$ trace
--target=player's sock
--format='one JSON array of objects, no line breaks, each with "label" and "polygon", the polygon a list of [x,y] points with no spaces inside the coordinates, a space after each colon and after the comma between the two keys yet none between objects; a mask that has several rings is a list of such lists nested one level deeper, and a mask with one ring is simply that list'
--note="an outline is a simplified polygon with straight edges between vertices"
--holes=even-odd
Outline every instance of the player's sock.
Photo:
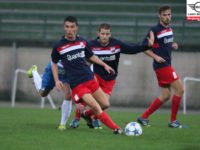
[{"label": "player's sock", "polygon": [[84,115],[90,117],[94,115],[94,111],[91,109],[87,109],[89,110],[84,111]]},{"label": "player's sock", "polygon": [[110,117],[107,113],[103,111],[101,114],[97,115],[98,119],[104,124],[108,127],[114,130],[117,129],[121,128],[120,127],[114,123]]},{"label": "player's sock", "polygon": [[76,108],[75,113],[75,118],[76,120],[80,120],[81,115],[79,110],[80,109]]},{"label": "player's sock", "polygon": [[174,95],[173,94],[172,100],[172,104],[171,108],[172,106],[171,111],[171,122],[175,121],[176,119],[177,113],[180,105],[181,99],[182,97]]},{"label": "player's sock", "polygon": [[95,120],[98,119],[96,115],[92,115],[91,118],[91,119]]},{"label": "player's sock", "polygon": [[160,106],[164,103],[158,98],[156,98],[151,104],[146,111],[142,114],[142,118],[143,118],[147,119],[153,112],[159,108],[160,108]]},{"label": "player's sock", "polygon": [[61,120],[60,124],[62,125],[66,125],[66,123],[71,113],[72,107],[72,101],[70,100],[71,101],[67,100],[64,100],[61,107]]},{"label": "player's sock", "polygon": [[39,91],[41,89],[42,81],[41,77],[37,71],[35,70],[33,70],[32,73],[33,77],[33,81],[37,91]]}]

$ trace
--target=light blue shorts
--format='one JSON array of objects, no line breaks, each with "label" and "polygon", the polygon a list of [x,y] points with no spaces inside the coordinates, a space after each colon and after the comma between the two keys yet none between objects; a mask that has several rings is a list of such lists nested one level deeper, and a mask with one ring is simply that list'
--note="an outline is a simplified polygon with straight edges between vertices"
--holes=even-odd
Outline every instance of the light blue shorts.
[{"label": "light blue shorts", "polygon": [[[52,71],[51,68],[51,63],[49,63],[46,67],[43,74],[42,79],[42,87],[43,91],[45,89],[53,89],[55,85],[55,84]],[[68,79],[66,77],[64,68],[58,66],[58,72],[59,80],[64,83],[69,83]]]}]

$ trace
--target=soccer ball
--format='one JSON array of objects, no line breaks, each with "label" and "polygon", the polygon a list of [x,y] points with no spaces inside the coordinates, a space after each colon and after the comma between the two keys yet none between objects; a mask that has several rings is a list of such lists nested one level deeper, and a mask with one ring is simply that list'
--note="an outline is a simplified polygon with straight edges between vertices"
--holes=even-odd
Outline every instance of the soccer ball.
[{"label": "soccer ball", "polygon": [[135,122],[132,122],[128,123],[125,127],[125,131],[124,129],[125,135],[130,136],[140,136],[142,133],[142,128],[139,123]]}]

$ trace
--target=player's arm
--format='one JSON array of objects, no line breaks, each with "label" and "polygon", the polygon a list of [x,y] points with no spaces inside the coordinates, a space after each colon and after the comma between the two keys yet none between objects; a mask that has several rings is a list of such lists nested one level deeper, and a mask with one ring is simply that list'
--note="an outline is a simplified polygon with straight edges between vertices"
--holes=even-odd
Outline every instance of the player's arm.
[{"label": "player's arm", "polygon": [[110,74],[110,73],[114,74],[115,73],[114,69],[105,63],[100,59],[96,56],[94,55],[90,57],[89,60],[92,61],[92,62],[97,64],[103,67],[104,67],[105,70]]},{"label": "player's arm", "polygon": [[57,63],[52,63],[52,67],[51,65],[52,69],[52,71],[55,83],[56,87],[58,90],[62,90],[63,86],[63,83],[59,80],[58,73],[58,68]]},{"label": "player's arm", "polygon": [[146,55],[154,59],[156,62],[161,63],[166,62],[166,60],[161,57],[157,55],[152,51],[150,50],[148,50],[144,52]]},{"label": "player's arm", "polygon": [[123,43],[122,42],[122,46],[121,53],[128,54],[134,54],[145,51],[149,49],[153,46],[154,42],[154,33],[151,31],[150,30],[149,36],[146,37],[147,42],[142,44],[131,45]]},{"label": "player's arm", "polygon": [[[165,59],[164,59],[153,52],[153,51],[149,49],[144,52],[147,56],[148,56],[154,59],[156,62],[161,63],[165,62]],[[154,35],[156,34],[152,31],[154,31],[153,28],[151,28],[149,33],[148,33],[146,37],[143,41],[143,44],[149,42],[148,38],[149,39],[150,38],[151,40],[150,36],[151,38],[152,34]],[[155,39],[155,36],[153,38],[153,43],[150,44],[152,44],[152,48],[153,47]]]},{"label": "player's arm", "polygon": [[60,58],[60,56],[57,50],[55,49],[57,48],[53,48],[51,55],[52,62],[51,67],[55,83],[57,89],[61,90],[63,87],[63,83],[59,80],[58,73],[58,68],[57,64]]}]

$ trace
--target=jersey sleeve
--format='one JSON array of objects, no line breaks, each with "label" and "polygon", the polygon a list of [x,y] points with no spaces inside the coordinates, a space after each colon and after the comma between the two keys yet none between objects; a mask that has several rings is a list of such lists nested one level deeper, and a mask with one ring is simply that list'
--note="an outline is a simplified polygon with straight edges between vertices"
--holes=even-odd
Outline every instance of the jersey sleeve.
[{"label": "jersey sleeve", "polygon": [[51,55],[51,58],[53,63],[58,63],[58,62],[60,59],[60,55],[58,51],[57,52],[57,48],[58,47],[54,46],[53,47]]},{"label": "jersey sleeve", "polygon": [[122,42],[121,43],[121,53],[126,54],[135,54],[141,52],[142,52],[151,48],[151,47],[148,46],[148,42],[144,44],[143,43],[141,44],[129,44]]},{"label": "jersey sleeve", "polygon": [[94,55],[94,54],[90,48],[89,44],[90,43],[86,42],[85,55],[86,59],[88,59]]}]

